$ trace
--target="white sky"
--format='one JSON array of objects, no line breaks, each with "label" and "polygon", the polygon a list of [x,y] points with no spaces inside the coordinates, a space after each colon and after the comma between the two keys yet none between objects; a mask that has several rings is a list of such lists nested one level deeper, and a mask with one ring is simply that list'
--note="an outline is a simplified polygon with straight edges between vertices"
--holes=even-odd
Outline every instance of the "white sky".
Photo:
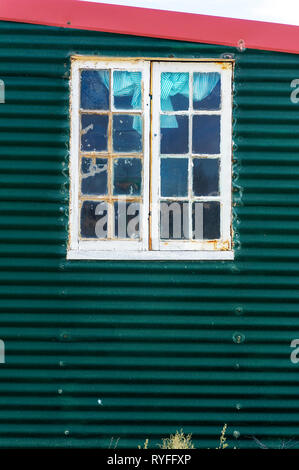
[{"label": "white sky", "polygon": [[105,3],[168,10],[187,12],[220,16],[266,21],[289,24],[299,25],[299,0],[182,0],[107,0],[103,1],[95,0],[80,0],[83,1],[91,1],[99,3]]}]

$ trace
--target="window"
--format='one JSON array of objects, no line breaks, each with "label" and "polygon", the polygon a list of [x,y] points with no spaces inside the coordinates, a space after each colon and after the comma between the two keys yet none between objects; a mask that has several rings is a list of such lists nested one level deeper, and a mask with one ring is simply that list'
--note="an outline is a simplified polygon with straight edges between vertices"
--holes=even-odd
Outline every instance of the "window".
[{"label": "window", "polygon": [[70,171],[71,181],[69,259],[233,259],[231,232],[231,96],[232,62],[177,61],[142,59],[119,60],[74,58],[72,62],[71,97],[71,138]]}]

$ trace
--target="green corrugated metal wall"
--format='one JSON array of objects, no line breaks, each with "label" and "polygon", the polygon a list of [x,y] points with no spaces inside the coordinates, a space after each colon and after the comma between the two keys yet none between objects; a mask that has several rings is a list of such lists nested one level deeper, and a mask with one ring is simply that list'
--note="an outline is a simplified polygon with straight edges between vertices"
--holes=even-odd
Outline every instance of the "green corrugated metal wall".
[{"label": "green corrugated metal wall", "polygon": [[[299,56],[279,53],[248,50],[241,52],[233,48],[107,34],[67,29],[1,22],[0,27],[0,77],[6,84],[6,103],[0,105],[0,280],[0,336],[6,344],[6,364],[0,364],[0,447],[57,446],[108,447],[112,437],[119,440],[117,447],[136,446],[149,436],[152,446],[162,437],[182,427],[193,435],[196,446],[215,447],[223,424],[228,422],[230,443],[242,447],[256,447],[252,435],[276,447],[280,438],[292,437],[299,442],[299,366],[290,362],[290,341],[299,336],[299,187],[299,106],[290,102],[290,82],[299,76]],[[236,260],[232,262],[134,262],[66,261],[68,206],[69,74],[72,53],[129,56],[219,57],[232,52],[236,60],[234,104],[234,219]],[[245,336],[241,345],[234,341],[237,331]]]}]

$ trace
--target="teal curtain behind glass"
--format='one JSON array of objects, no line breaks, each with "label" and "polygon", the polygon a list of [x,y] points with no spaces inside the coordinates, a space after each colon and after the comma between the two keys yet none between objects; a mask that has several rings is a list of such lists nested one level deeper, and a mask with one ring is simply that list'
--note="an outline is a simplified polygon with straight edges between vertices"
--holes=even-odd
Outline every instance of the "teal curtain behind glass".
[{"label": "teal curtain behind glass", "polygon": [[[173,111],[171,97],[177,94],[181,94],[187,97],[189,96],[189,73],[161,73],[161,108],[165,111]],[[141,93],[140,72],[123,72],[114,72],[113,89],[114,96],[127,96],[131,97],[131,104],[133,109],[140,108],[141,104]],[[200,101],[206,98],[213,90],[217,84],[220,78],[219,73],[194,73],[193,80],[193,100]],[[163,128],[177,128],[178,124],[175,116],[168,116],[163,121]],[[109,89],[109,71],[99,71],[100,76],[103,81],[105,86]],[[133,123],[133,127],[138,133],[142,133],[140,121],[134,118]]]}]

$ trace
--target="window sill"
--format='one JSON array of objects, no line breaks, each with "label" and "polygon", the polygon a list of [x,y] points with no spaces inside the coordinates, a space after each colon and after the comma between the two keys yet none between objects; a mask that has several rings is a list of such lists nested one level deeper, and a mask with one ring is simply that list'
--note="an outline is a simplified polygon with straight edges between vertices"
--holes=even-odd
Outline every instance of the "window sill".
[{"label": "window sill", "polygon": [[166,261],[195,260],[201,260],[205,261],[210,260],[234,260],[234,251],[157,251],[98,251],[76,250],[69,250],[67,253],[67,259],[72,260],[138,260],[143,261],[150,260],[148,261],[162,260]]}]

